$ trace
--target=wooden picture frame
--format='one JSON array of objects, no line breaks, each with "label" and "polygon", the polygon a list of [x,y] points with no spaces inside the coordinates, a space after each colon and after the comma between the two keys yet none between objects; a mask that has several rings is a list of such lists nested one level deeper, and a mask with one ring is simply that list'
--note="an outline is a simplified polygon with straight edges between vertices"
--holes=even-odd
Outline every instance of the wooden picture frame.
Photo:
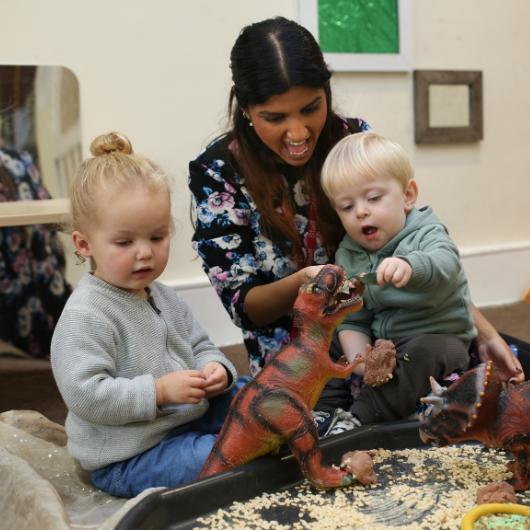
[{"label": "wooden picture frame", "polygon": [[[34,224],[61,224],[69,219],[69,201],[67,197],[70,180],[82,159],[82,142],[79,93],[79,82],[74,72],[65,66],[51,65],[22,65],[0,64],[0,114],[3,120],[3,126],[0,133],[6,147],[11,147],[19,152],[28,151],[40,174],[41,183],[54,199],[25,200],[15,199],[0,203],[0,227],[29,225]],[[25,139],[26,131],[32,132]],[[17,121],[19,114],[24,118]]]},{"label": "wooden picture frame", "polygon": [[[407,72],[411,70],[412,35],[412,0],[396,0],[397,24],[396,30],[398,37],[398,50],[394,53],[332,53],[323,48],[324,57],[331,70],[338,72],[342,71],[373,72]],[[322,45],[319,38],[319,0],[298,0],[299,22],[311,32],[317,41]],[[362,19],[352,18],[346,22],[363,23]],[[356,28],[351,26],[350,31],[355,32]]]},{"label": "wooden picture frame", "polygon": [[[455,71],[433,70],[415,70],[413,74],[414,86],[414,106],[415,140],[416,144],[454,143],[477,142],[483,138],[483,87],[481,71]],[[467,111],[468,115],[467,125],[447,126],[433,126],[431,122],[431,115],[433,111],[430,99],[431,88],[436,85],[447,86],[462,86],[468,89]],[[443,109],[438,109],[443,113]]]}]

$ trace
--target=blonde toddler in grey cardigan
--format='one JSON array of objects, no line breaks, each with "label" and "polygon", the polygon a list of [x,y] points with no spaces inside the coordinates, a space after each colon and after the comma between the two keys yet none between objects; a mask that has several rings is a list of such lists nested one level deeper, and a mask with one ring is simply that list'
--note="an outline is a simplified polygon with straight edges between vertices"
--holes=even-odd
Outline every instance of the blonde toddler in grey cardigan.
[{"label": "blonde toddler in grey cardigan", "polygon": [[54,332],[51,348],[52,369],[59,389],[68,409],[66,424],[69,451],[90,474],[93,484],[113,495],[132,496],[149,487],[160,486],[173,487],[195,479],[214,443],[234,393],[246,381],[237,381],[235,368],[212,343],[187,306],[172,289],[156,281],[167,265],[172,230],[170,190],[166,174],[151,160],[133,153],[129,140],[119,132],[96,137],[91,146],[93,157],[83,161],[75,176],[71,194],[72,240],[78,256],[90,260],[92,271],[83,277],[67,302]]},{"label": "blonde toddler in grey cardigan", "polygon": [[156,406],[155,379],[174,370],[201,369],[209,362],[218,361],[231,373],[232,385],[236,378],[236,371],[233,365],[212,343],[183,300],[168,286],[155,282],[150,286],[151,302],[111,285],[87,273],[81,280],[68,301],[54,333],[51,354],[52,366],[58,387],[69,410],[66,422],[69,452],[89,471],[132,457],[159,443],[173,428],[202,416],[208,408],[208,400],[204,399],[197,405],[183,404],[160,408]]}]

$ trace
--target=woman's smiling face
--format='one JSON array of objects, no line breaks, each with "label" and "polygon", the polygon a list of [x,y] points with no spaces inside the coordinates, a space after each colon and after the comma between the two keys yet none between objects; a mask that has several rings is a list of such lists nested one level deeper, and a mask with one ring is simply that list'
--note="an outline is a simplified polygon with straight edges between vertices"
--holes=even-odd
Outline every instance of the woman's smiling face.
[{"label": "woman's smiling face", "polygon": [[250,105],[246,110],[253,124],[255,132],[265,145],[287,164],[294,166],[302,166],[309,161],[313,153],[326,120],[328,111],[325,90],[321,88],[314,88],[296,86],[281,94],[272,96],[263,104]]}]

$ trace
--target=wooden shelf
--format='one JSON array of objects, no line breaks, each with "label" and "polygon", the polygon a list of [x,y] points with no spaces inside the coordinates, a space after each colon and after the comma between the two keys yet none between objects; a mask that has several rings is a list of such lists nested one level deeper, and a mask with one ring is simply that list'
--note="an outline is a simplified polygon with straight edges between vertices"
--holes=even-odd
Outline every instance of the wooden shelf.
[{"label": "wooden shelf", "polygon": [[4,202],[0,203],[0,227],[15,226],[38,224],[52,224],[63,223],[68,221],[70,200],[66,198],[57,199],[25,201]]}]

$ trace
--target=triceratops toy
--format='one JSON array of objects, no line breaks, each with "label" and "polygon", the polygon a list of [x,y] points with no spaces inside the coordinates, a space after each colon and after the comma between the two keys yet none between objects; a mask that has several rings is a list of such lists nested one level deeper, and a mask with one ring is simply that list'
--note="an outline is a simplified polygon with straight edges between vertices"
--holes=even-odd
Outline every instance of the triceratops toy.
[{"label": "triceratops toy", "polygon": [[513,455],[514,461],[508,466],[514,475],[510,482],[516,490],[526,490],[530,484],[529,454],[530,450],[530,381],[515,385],[502,381],[499,376],[492,368],[492,362],[489,361],[469,370],[447,388],[443,388],[431,377],[432,393],[421,400],[430,406],[420,415],[420,436],[424,442],[442,445],[473,440],[479,441],[485,445],[504,449]]}]

